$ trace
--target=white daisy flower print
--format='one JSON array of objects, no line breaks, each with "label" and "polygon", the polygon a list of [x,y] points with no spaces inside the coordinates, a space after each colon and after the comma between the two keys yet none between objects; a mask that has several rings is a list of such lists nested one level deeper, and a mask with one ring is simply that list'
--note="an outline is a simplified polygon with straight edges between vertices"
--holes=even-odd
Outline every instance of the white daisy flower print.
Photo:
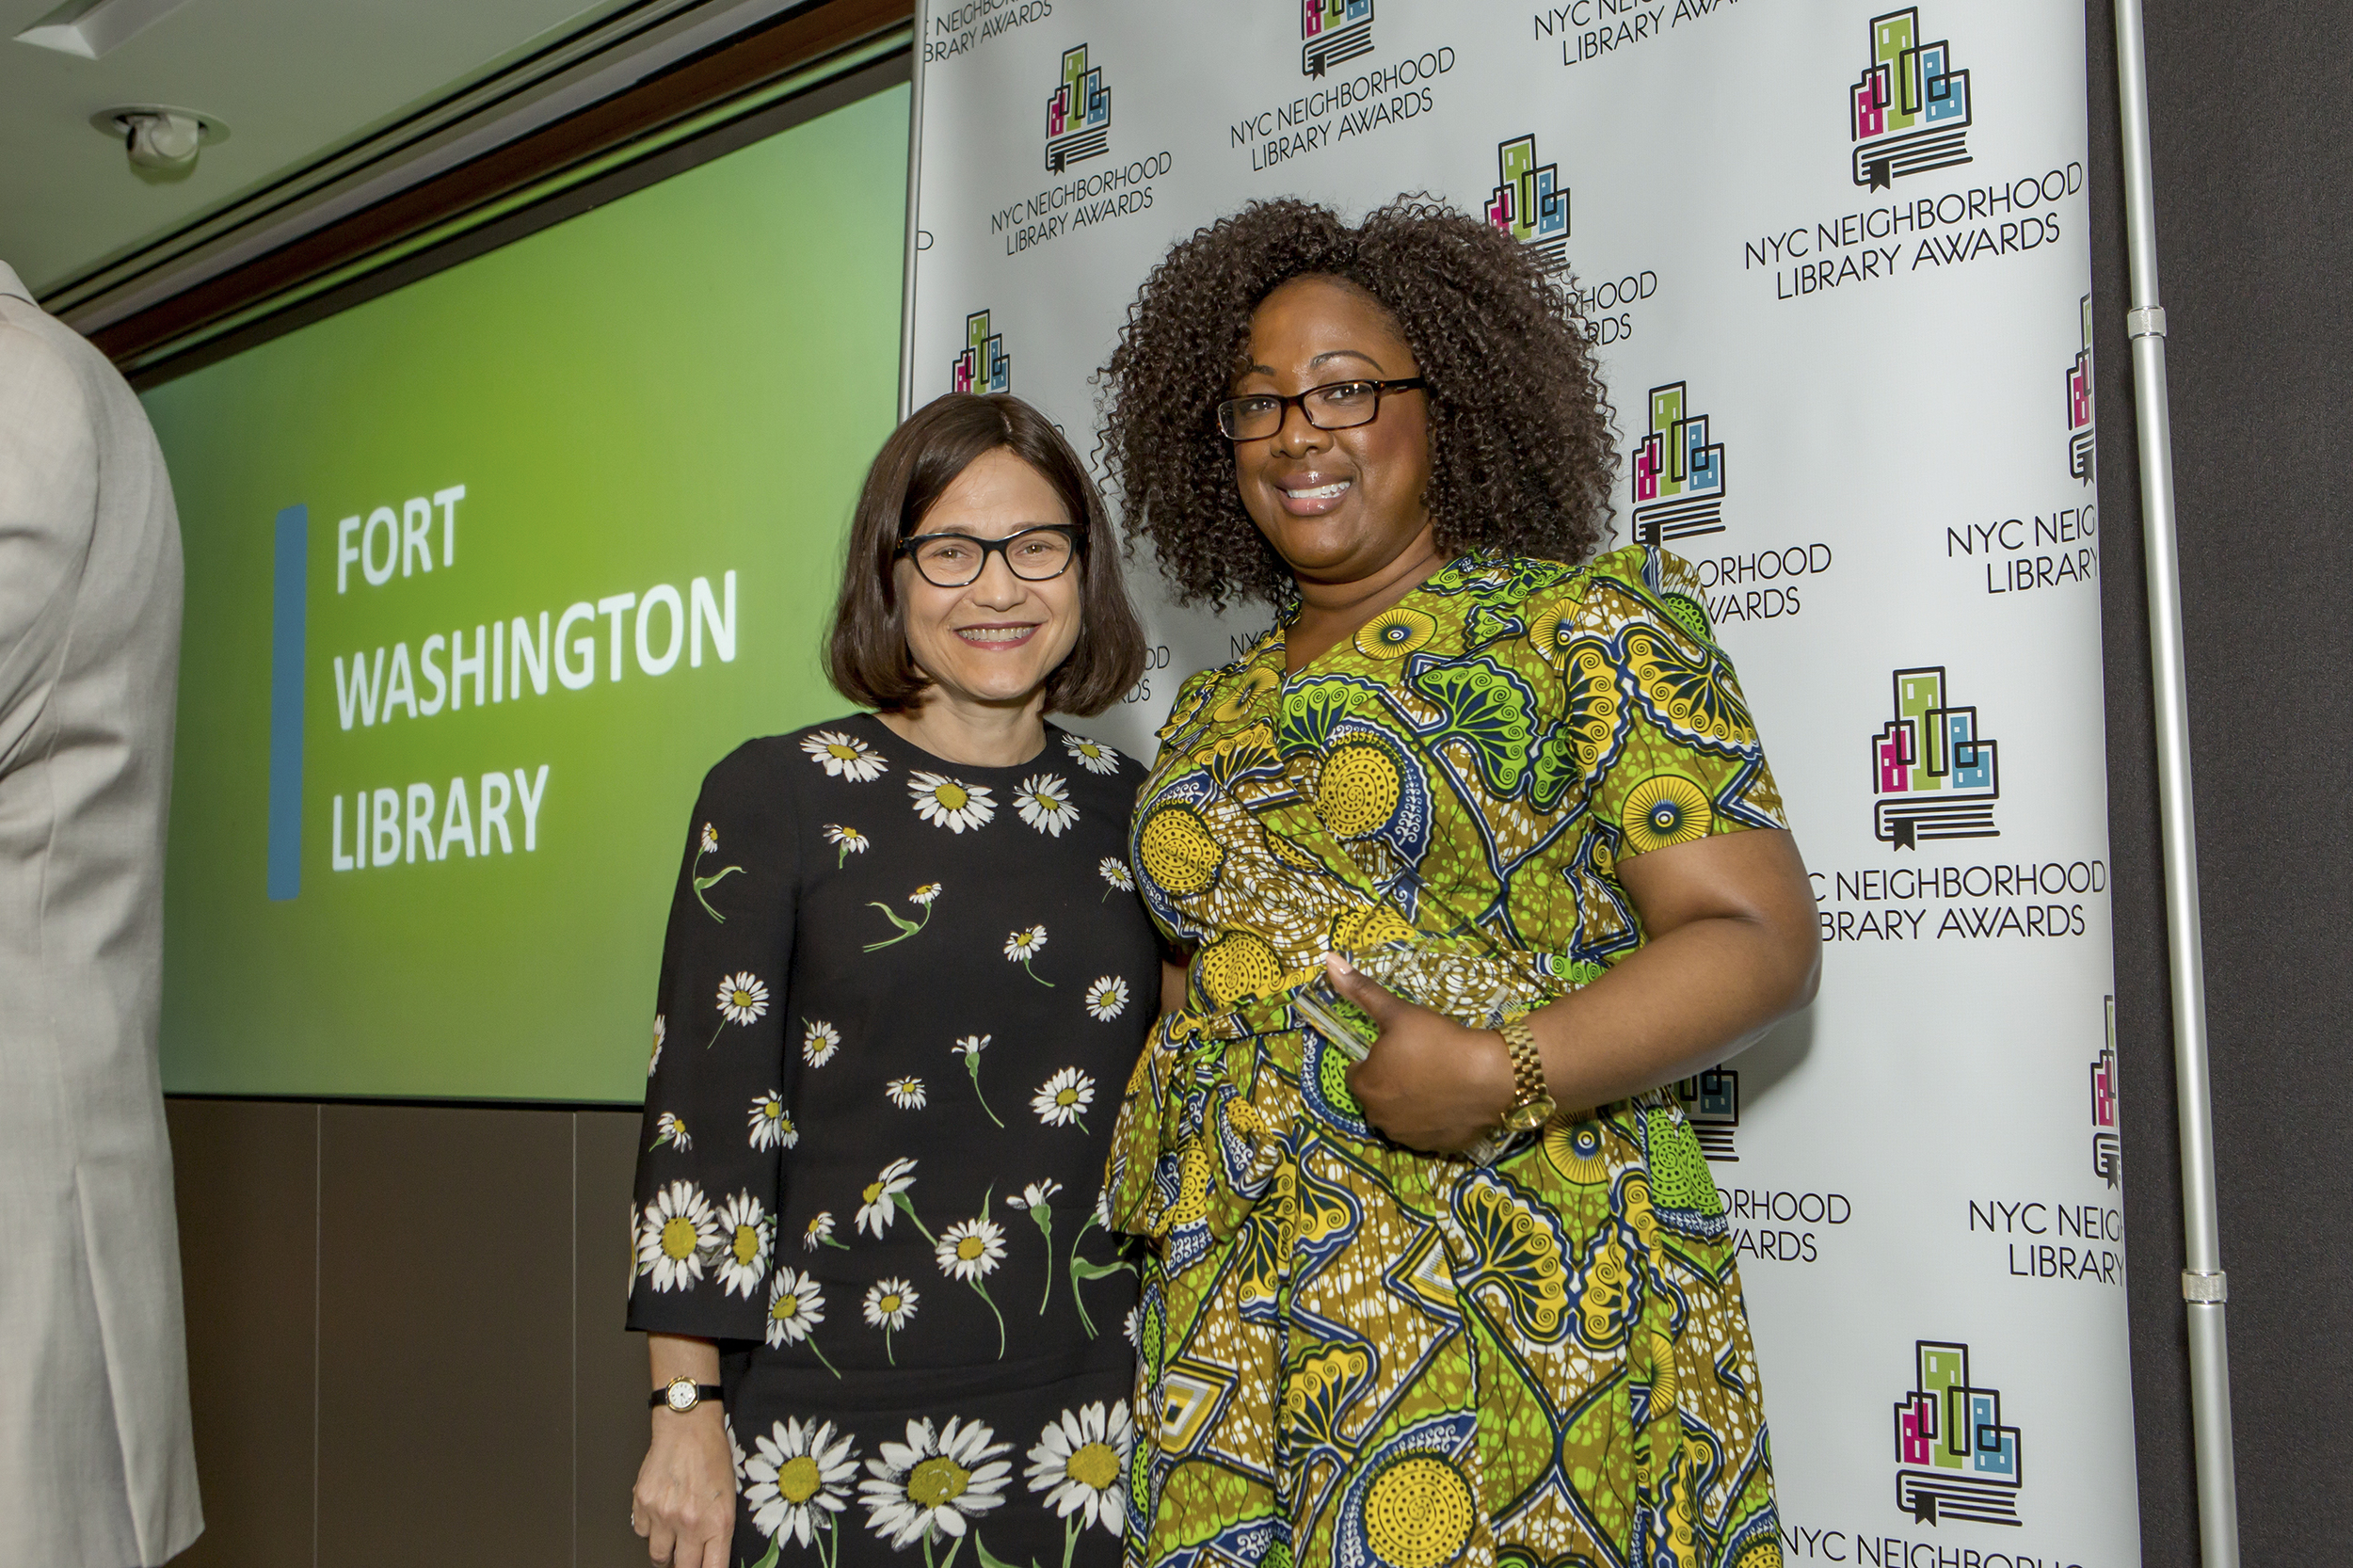
[{"label": "white daisy flower print", "polygon": [[768,990],[763,982],[749,972],[740,972],[729,976],[721,982],[718,992],[718,1005],[726,1022],[748,1026],[765,1016],[768,1004]]},{"label": "white daisy flower print", "polygon": [[1135,881],[1126,862],[1114,856],[1104,856],[1098,862],[1098,873],[1108,884],[1107,892],[1103,897],[1107,900],[1111,891],[1135,891]]},{"label": "white daisy flower print", "polygon": [[722,1250],[716,1261],[716,1277],[726,1292],[750,1298],[765,1281],[773,1239],[773,1221],[757,1199],[746,1190],[728,1200],[718,1215]]},{"label": "white daisy flower print", "polygon": [[991,821],[996,813],[991,791],[985,787],[967,785],[951,777],[917,770],[910,775],[909,788],[914,808],[923,820],[947,828],[959,835],[968,828],[976,829]]},{"label": "white daisy flower print", "polygon": [[895,1352],[891,1336],[915,1316],[920,1295],[904,1278],[885,1277],[870,1287],[864,1297],[863,1311],[868,1325],[883,1329],[886,1336],[887,1361],[895,1366]]},{"label": "white daisy flower print", "polygon": [[708,1198],[690,1181],[675,1180],[657,1192],[639,1218],[636,1251],[639,1274],[649,1278],[656,1291],[685,1289],[703,1279],[705,1257],[718,1248],[722,1233]]},{"label": "white daisy flower print", "polygon": [[889,1080],[886,1085],[886,1094],[893,1105],[904,1110],[921,1110],[927,1103],[926,1094],[922,1079],[917,1075]]},{"label": "white daisy flower print", "polygon": [[1011,1208],[1027,1212],[1041,1234],[1047,1256],[1046,1283],[1038,1310],[1042,1317],[1048,1309],[1054,1282],[1052,1224],[1051,1197],[1062,1189],[1062,1184],[1050,1177],[1026,1185],[1020,1193],[1008,1196],[1006,1201]]},{"label": "white daisy flower print", "polygon": [[1002,1227],[984,1216],[950,1226],[936,1242],[936,1257],[943,1272],[959,1281],[972,1282],[992,1273],[1006,1254]]},{"label": "white daisy flower print", "polygon": [[1130,1306],[1127,1311],[1123,1323],[1123,1335],[1133,1350],[1141,1353],[1140,1325],[1140,1307]]},{"label": "white daisy flower print", "polygon": [[867,905],[881,911],[896,932],[895,936],[864,944],[861,951],[872,952],[916,936],[926,927],[932,912],[931,905],[940,893],[940,884],[933,883],[920,887],[908,896],[908,901],[921,907],[923,913],[920,920],[911,920],[900,915],[889,904],[877,901],[869,901]]},{"label": "white daisy flower print", "polygon": [[1001,1128],[1005,1125],[987,1102],[980,1081],[981,1054],[994,1036],[987,1034],[961,1036],[952,1046],[952,1051],[963,1059],[979,1101],[993,1123]]},{"label": "white daisy flower print", "polygon": [[744,1463],[745,1500],[752,1510],[754,1528],[778,1546],[789,1538],[803,1546],[813,1545],[818,1531],[837,1528],[835,1517],[845,1510],[857,1465],[851,1434],[837,1434],[832,1423],[790,1418],[773,1424],[771,1435],[756,1438],[756,1453]]},{"label": "white daisy flower print", "polygon": [[1018,1209],[1042,1209],[1051,1196],[1064,1189],[1061,1183],[1050,1177],[1026,1185],[1019,1194],[1007,1197],[1008,1205]]},{"label": "white daisy flower print", "polygon": [[902,1158],[893,1160],[883,1168],[875,1182],[864,1189],[862,1204],[856,1216],[856,1228],[879,1239],[885,1235],[895,1215],[900,1198],[914,1183],[915,1159]]},{"label": "white daisy flower print", "polygon": [[1126,1009],[1129,995],[1128,984],[1123,977],[1107,976],[1099,978],[1087,989],[1084,999],[1086,1009],[1090,1016],[1099,1021],[1112,1021],[1120,1016]]},{"label": "white daisy flower print", "polygon": [[1003,1490],[1011,1475],[1011,1463],[996,1458],[1012,1446],[993,1442],[994,1431],[984,1423],[952,1418],[938,1432],[928,1418],[908,1423],[906,1443],[883,1442],[865,1464],[870,1476],[860,1483],[860,1503],[869,1512],[868,1527],[898,1551],[920,1540],[928,1544],[945,1538],[961,1541],[977,1520],[1004,1502]]},{"label": "white daisy flower print", "polygon": [[1080,811],[1070,801],[1068,783],[1057,775],[1040,774],[1022,779],[1014,796],[1016,812],[1024,823],[1040,832],[1055,838],[1080,819]]},{"label": "white daisy flower print", "polygon": [[1091,1105],[1095,1090],[1093,1078],[1074,1066],[1067,1066],[1057,1071],[1033,1096],[1031,1107],[1044,1124],[1055,1127],[1076,1124],[1084,1131],[1083,1113]]},{"label": "white daisy flower print", "polygon": [[838,1030],[827,1021],[804,1019],[805,1031],[802,1048],[805,1059],[812,1066],[824,1066],[834,1057],[842,1042]]},{"label": "white daisy flower print", "polygon": [[1064,741],[1066,750],[1077,764],[1097,775],[1111,774],[1118,769],[1119,754],[1110,746],[1074,734],[1064,734]]},{"label": "white daisy flower print", "polygon": [[832,1239],[836,1222],[831,1212],[827,1210],[816,1213],[807,1224],[802,1240],[805,1249],[813,1252],[823,1245],[829,1245],[846,1250],[846,1244]]},{"label": "white daisy flower print", "polygon": [[748,1141],[752,1148],[761,1150],[777,1147],[791,1148],[797,1145],[798,1133],[778,1093],[771,1091],[753,1099],[748,1113]]},{"label": "white daisy flower print", "polygon": [[711,903],[706,893],[728,875],[743,873],[742,866],[726,866],[714,873],[699,874],[699,861],[717,851],[718,839],[712,824],[707,822],[703,826],[696,856],[695,873],[692,877],[692,888],[699,903],[714,921],[724,924],[727,919]]},{"label": "white daisy flower print", "polygon": [[1123,1533],[1126,1522],[1125,1474],[1134,1437],[1128,1402],[1119,1400],[1108,1411],[1100,1401],[1064,1412],[1043,1430],[1038,1443],[1029,1450],[1025,1480],[1030,1492],[1045,1494],[1044,1502],[1054,1509],[1058,1516],[1081,1528],[1098,1527],[1116,1536]]},{"label": "white daisy flower print", "polygon": [[864,1304],[865,1320],[872,1325],[894,1330],[901,1327],[915,1315],[920,1296],[904,1278],[883,1278],[869,1288]]},{"label": "white daisy flower print", "polygon": [[823,730],[805,738],[801,743],[805,752],[831,776],[845,777],[855,782],[870,781],[886,772],[888,764],[876,749],[864,741],[840,731]]},{"label": "white daisy flower print", "polygon": [[826,840],[839,848],[837,865],[838,869],[845,865],[848,855],[864,853],[870,846],[871,840],[856,827],[842,824],[827,824],[824,829]]},{"label": "white daisy flower print", "polygon": [[658,1068],[666,1036],[666,1017],[658,1014],[653,1023],[651,1051],[647,1071],[649,1079],[653,1076]]},{"label": "white daisy flower print", "polygon": [[814,1276],[779,1263],[770,1287],[770,1302],[765,1332],[765,1342],[773,1348],[802,1341],[824,1317],[822,1290]]},{"label": "white daisy flower print", "polygon": [[1050,988],[1054,984],[1037,976],[1030,962],[1048,941],[1048,930],[1042,923],[1010,933],[1005,941],[1003,954],[1007,960],[1021,963],[1032,979]]},{"label": "white daisy flower print", "polygon": [[666,1111],[660,1113],[656,1122],[656,1135],[648,1146],[648,1151],[668,1145],[681,1153],[692,1147],[692,1139],[683,1121],[674,1113]]}]

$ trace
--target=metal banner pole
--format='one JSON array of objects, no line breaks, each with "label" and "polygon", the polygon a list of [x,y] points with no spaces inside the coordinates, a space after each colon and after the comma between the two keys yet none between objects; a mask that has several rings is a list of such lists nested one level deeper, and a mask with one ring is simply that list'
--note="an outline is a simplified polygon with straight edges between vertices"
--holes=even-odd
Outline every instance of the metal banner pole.
[{"label": "metal banner pole", "polygon": [[2185,1304],[2201,1556],[2204,1568],[2237,1568],[2239,1559],[2226,1331],[2227,1283],[2219,1248],[2198,876],[2165,344],[2166,318],[2159,297],[2141,0],[2115,0],[2122,152],[2131,304],[2126,322],[2134,362],[2174,1039],[2185,1240],[2182,1291]]},{"label": "metal banner pole", "polygon": [[917,0],[914,6],[905,210],[905,227],[899,376],[898,417],[902,422],[913,412],[915,367],[913,358],[917,254],[922,239],[918,221],[925,75],[924,70],[927,0]]}]

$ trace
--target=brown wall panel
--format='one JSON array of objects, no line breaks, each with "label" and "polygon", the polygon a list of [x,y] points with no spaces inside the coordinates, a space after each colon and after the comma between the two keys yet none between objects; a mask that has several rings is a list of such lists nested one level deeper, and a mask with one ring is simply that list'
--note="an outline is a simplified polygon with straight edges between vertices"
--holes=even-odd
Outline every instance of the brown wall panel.
[{"label": "brown wall panel", "polygon": [[627,1220],[641,1119],[637,1112],[582,1112],[575,1115],[578,1203],[577,1356],[578,1423],[577,1563],[580,1568],[644,1568],[647,1546],[628,1527],[629,1495],[648,1443],[649,1373],[644,1336],[624,1329],[626,1285],[632,1263]]},{"label": "brown wall panel", "polygon": [[561,1112],[328,1105],[321,1115],[319,1562],[340,1568],[404,1568],[446,1560],[529,1568],[571,1562],[573,1227],[571,1114]]},{"label": "brown wall panel", "polygon": [[192,1549],[175,1560],[185,1568],[303,1568],[312,1562],[315,1496],[313,1463],[315,1275],[318,1108],[312,1105],[222,1100],[172,1100],[166,1107],[174,1160],[196,1448],[206,1528]]}]

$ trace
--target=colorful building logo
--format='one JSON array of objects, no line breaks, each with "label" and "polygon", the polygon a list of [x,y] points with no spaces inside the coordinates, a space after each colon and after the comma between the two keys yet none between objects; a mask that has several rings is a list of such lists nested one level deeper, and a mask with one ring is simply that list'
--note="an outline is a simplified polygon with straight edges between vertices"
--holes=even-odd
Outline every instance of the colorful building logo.
[{"label": "colorful building logo", "polygon": [[1903,849],[1924,840],[1999,837],[1993,804],[2000,794],[1995,741],[1978,734],[1977,708],[1949,704],[1945,666],[1895,670],[1893,677],[1895,714],[1872,738],[1876,840]]},{"label": "colorful building logo", "polygon": [[1652,388],[1649,393],[1649,431],[1636,449],[1631,474],[1634,542],[1656,546],[1665,541],[1722,532],[1721,501],[1725,487],[1724,448],[1721,442],[1710,443],[1708,416],[1689,412],[1686,382]]},{"label": "colorful building logo", "polygon": [[1103,86],[1101,68],[1088,68],[1088,46],[1082,43],[1062,55],[1060,86],[1048,101],[1045,163],[1048,172],[1060,173],[1071,165],[1104,154],[1108,150],[1112,109],[1110,90]]},{"label": "colorful building logo", "polygon": [[2022,1482],[2020,1429],[2001,1424],[2000,1391],[1972,1384],[1967,1344],[1922,1341],[1916,1342],[1915,1384],[1894,1407],[1897,1505],[1919,1523],[1935,1524],[1945,1518],[2011,1526],[2023,1525],[2016,1507]]},{"label": "colorful building logo", "polygon": [[1853,183],[1875,189],[1890,188],[1895,179],[1969,163],[1966,130],[1972,121],[1968,72],[1953,69],[1951,45],[1947,40],[1923,43],[1917,6],[1874,17],[1869,24],[1871,60],[1850,90]]},{"label": "colorful building logo", "polygon": [[2105,1046],[2090,1064],[2090,1092],[2092,1130],[2092,1161],[2094,1173],[2104,1178],[2111,1190],[2121,1186],[2121,1135],[2114,997],[2105,998],[2106,1028]]},{"label": "colorful building logo", "polygon": [[2092,327],[2091,297],[2088,295],[2081,299],[2081,344],[2067,373],[2067,393],[2070,472],[2087,485],[2095,478],[2094,402],[2092,369]]},{"label": "colorful building logo", "polygon": [[1370,52],[1375,46],[1370,33],[1374,8],[1373,0],[1295,0],[1300,8],[1303,43],[1302,72],[1310,77],[1323,77],[1329,69]]},{"label": "colorful building logo", "polygon": [[990,312],[984,310],[967,316],[967,344],[951,362],[952,391],[959,392],[998,393],[1010,392],[1010,357],[1004,350],[1002,334],[990,332]]},{"label": "colorful building logo", "polygon": [[1735,1147],[1735,1135],[1739,1118],[1738,1073],[1720,1066],[1676,1082],[1673,1089],[1706,1159],[1716,1162],[1731,1163],[1739,1161]]},{"label": "colorful building logo", "polygon": [[1566,244],[1570,232],[1571,192],[1558,184],[1557,164],[1538,165],[1533,134],[1497,144],[1499,184],[1495,187],[1485,210],[1489,222],[1522,243],[1532,246],[1544,269],[1549,273],[1567,269]]}]

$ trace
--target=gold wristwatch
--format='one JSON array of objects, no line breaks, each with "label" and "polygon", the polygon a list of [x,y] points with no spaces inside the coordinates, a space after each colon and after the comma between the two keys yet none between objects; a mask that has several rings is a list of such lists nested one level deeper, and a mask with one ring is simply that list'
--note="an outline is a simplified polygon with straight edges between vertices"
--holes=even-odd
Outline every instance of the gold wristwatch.
[{"label": "gold wristwatch", "polygon": [[679,1376],[652,1391],[648,1405],[653,1408],[666,1408],[675,1413],[682,1415],[692,1411],[701,1402],[722,1399],[724,1390],[719,1384],[698,1384],[691,1376]]},{"label": "gold wristwatch", "polygon": [[1555,1114],[1556,1105],[1546,1087],[1543,1061],[1533,1035],[1521,1015],[1505,1019],[1497,1029],[1505,1041],[1513,1070],[1513,1098],[1501,1116],[1501,1126],[1512,1132],[1528,1132],[1541,1128]]}]

